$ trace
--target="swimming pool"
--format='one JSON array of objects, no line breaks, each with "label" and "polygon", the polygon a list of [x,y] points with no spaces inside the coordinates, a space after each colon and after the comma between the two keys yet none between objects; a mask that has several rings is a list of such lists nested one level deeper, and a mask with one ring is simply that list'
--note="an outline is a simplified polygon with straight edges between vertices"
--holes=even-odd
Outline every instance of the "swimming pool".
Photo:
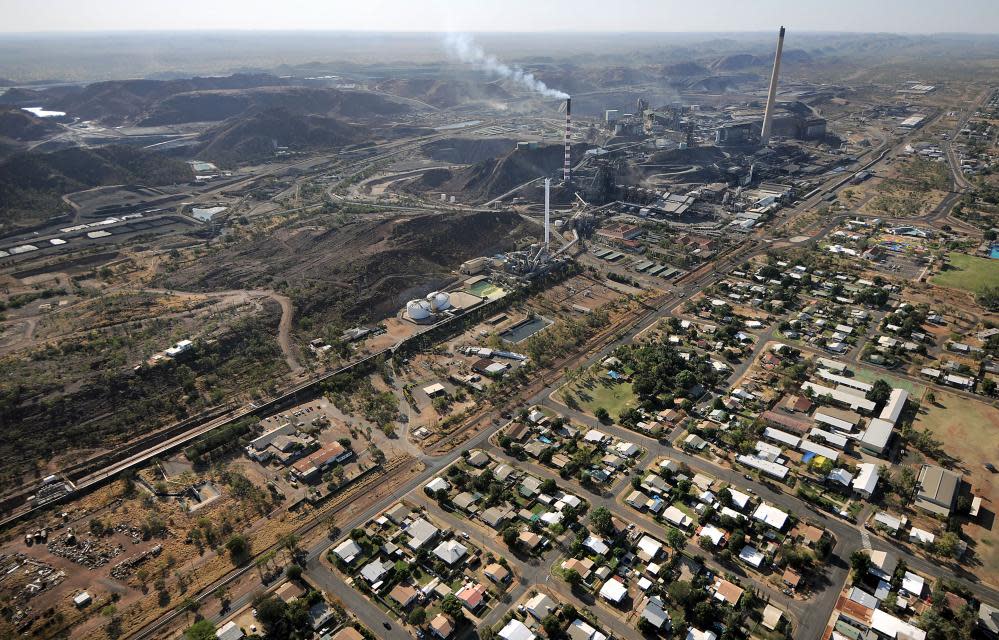
[{"label": "swimming pool", "polygon": [[994,244],[996,245],[992,245],[990,253],[990,258],[995,259],[999,259],[999,244]]},{"label": "swimming pool", "polygon": [[536,317],[526,319],[512,326],[508,329],[499,335],[504,341],[514,343],[519,343],[551,325],[553,321],[541,316],[534,316]]}]

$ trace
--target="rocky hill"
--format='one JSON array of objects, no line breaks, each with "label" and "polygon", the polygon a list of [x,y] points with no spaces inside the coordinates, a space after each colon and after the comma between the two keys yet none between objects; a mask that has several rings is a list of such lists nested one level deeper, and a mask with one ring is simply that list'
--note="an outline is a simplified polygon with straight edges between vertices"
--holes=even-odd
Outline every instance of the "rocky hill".
[{"label": "rocky hill", "polygon": [[[419,191],[435,190],[451,193],[462,193],[464,198],[473,201],[485,201],[501,195],[517,186],[536,178],[554,175],[563,166],[564,151],[562,145],[548,145],[534,149],[513,150],[499,157],[487,159],[459,171],[442,170],[429,173],[407,185],[408,189]],[[578,158],[588,147],[584,145],[574,145],[574,157]]]},{"label": "rocky hill", "polygon": [[0,139],[5,139],[21,142],[37,140],[59,129],[57,124],[46,119],[37,117],[19,108],[0,107]]},{"label": "rocky hill", "polygon": [[294,151],[302,151],[340,147],[362,141],[361,132],[341,120],[325,116],[292,114],[287,108],[279,107],[244,117],[232,119],[205,132],[201,137],[203,143],[197,155],[222,164],[234,164],[272,156],[276,147],[286,147]]},{"label": "rocky hill", "polygon": [[469,213],[437,213],[390,220],[364,220],[338,226],[330,220],[329,226],[323,226],[323,219],[311,219],[307,228],[286,228],[267,235],[223,248],[212,260],[193,260],[170,273],[162,273],[158,279],[163,286],[188,290],[221,290],[234,288],[277,287],[294,283],[289,290],[296,307],[296,322],[306,318],[312,327],[319,327],[328,322],[376,321],[396,312],[407,300],[441,286],[453,277],[450,272],[464,260],[511,248],[516,238],[526,233],[523,220],[511,212],[473,212]]},{"label": "rocky hill", "polygon": [[27,152],[17,153],[0,162],[0,232],[9,231],[17,226],[36,223],[67,209],[60,197],[64,194],[92,187],[117,184],[140,183],[154,186],[187,181],[193,177],[189,167],[181,161],[131,147],[109,146],[96,149],[73,148],[49,153]]}]

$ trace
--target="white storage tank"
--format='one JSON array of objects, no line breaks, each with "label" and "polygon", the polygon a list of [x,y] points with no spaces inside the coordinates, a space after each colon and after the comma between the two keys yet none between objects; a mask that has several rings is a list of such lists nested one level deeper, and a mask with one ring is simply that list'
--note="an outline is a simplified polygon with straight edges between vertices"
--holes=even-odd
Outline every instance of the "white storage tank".
[{"label": "white storage tank", "polygon": [[433,311],[442,311],[451,307],[449,294],[442,292],[433,292],[427,296],[427,299],[430,304]]},{"label": "white storage tank", "polygon": [[430,304],[424,300],[411,300],[407,305],[407,313],[410,318],[414,320],[419,320],[426,319],[431,314]]}]

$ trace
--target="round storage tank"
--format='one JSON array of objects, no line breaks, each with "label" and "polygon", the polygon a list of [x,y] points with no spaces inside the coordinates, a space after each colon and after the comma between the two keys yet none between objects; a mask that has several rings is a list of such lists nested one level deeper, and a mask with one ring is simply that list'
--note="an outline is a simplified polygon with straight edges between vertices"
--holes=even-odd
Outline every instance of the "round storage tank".
[{"label": "round storage tank", "polygon": [[426,319],[430,314],[430,306],[426,300],[411,300],[407,305],[407,313],[411,319],[416,320]]},{"label": "round storage tank", "polygon": [[434,297],[432,304],[433,308],[437,310],[444,310],[450,308],[451,306],[449,294],[442,292],[438,292]]}]

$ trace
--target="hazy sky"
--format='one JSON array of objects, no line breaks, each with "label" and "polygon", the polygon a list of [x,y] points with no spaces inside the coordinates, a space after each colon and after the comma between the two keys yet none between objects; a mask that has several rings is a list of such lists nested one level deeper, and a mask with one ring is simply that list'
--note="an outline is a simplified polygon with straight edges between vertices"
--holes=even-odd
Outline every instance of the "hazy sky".
[{"label": "hazy sky", "polygon": [[164,0],[0,0],[0,31],[207,30],[233,29],[246,30],[490,31],[641,31],[664,32],[693,31],[750,31],[773,30],[780,22],[797,31],[967,32],[999,34],[999,0],[709,0],[705,1],[641,0]]}]

